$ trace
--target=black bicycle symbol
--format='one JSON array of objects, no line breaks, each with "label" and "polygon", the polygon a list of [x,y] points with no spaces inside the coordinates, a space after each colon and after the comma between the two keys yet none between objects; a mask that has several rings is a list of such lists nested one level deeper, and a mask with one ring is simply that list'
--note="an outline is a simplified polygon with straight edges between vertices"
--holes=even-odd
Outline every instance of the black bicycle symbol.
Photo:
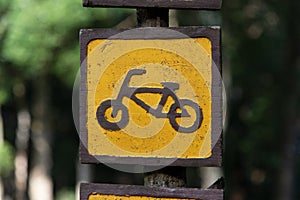
[{"label": "black bicycle symbol", "polygon": [[[116,131],[124,128],[128,125],[129,119],[128,109],[122,102],[123,97],[127,97],[133,101],[147,112],[151,114],[157,118],[168,118],[170,123],[174,130],[185,133],[191,133],[199,129],[203,119],[202,114],[202,110],[198,104],[188,99],[179,99],[174,92],[175,90],[179,89],[179,84],[175,82],[161,82],[163,88],[143,87],[130,87],[129,84],[131,77],[135,75],[142,75],[146,73],[146,70],[142,69],[131,69],[127,74],[123,82],[118,95],[116,99],[106,100],[102,102],[99,106],[97,110],[96,116],[99,123],[104,129]],[[143,93],[161,94],[161,98],[156,108],[153,108],[137,97],[137,94],[141,94]],[[187,112],[186,106],[190,106],[194,110],[196,114],[196,118],[192,125],[188,127],[181,126],[177,123],[176,118],[184,117],[188,117],[192,116]],[[118,113],[121,112],[121,118],[116,122],[112,122],[108,120],[105,114],[110,107],[112,107],[111,117],[116,118]],[[168,97],[171,97],[174,101],[170,108],[168,112],[163,112],[163,109],[167,101]]]}]

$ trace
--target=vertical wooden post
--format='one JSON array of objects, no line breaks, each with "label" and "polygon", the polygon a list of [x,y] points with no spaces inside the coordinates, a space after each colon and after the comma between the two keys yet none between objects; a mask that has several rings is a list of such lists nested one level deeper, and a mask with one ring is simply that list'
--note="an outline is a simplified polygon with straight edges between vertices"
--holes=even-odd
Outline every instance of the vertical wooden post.
[{"label": "vertical wooden post", "polygon": [[186,168],[184,167],[166,167],[159,170],[153,172],[147,173],[144,176],[144,185],[146,186],[165,187],[171,188],[180,187],[185,187],[186,185]]},{"label": "vertical wooden post", "polygon": [[168,27],[169,25],[169,9],[161,8],[138,8],[137,11],[137,26],[140,27]]},{"label": "vertical wooden post", "polygon": [[[144,184],[145,186],[168,187],[172,188],[173,187],[184,187],[186,184],[186,167],[165,167],[165,168],[152,172],[144,174]],[[161,8],[137,8],[137,27],[169,27],[169,9]]]}]

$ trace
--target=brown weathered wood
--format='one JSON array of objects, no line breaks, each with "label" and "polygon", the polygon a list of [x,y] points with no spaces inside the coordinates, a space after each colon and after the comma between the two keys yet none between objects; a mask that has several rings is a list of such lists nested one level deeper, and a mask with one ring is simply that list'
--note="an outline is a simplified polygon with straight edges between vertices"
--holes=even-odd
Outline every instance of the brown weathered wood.
[{"label": "brown weathered wood", "polygon": [[83,0],[83,6],[88,7],[125,7],[134,8],[138,7],[147,8],[145,7],[152,8],[165,8],[186,9],[220,9],[221,7],[222,1],[220,0]]},{"label": "brown weathered wood", "polygon": [[130,197],[131,196],[140,196],[160,198],[185,198],[189,199],[208,200],[223,200],[223,190],[217,189],[208,189],[186,188],[169,188],[147,187],[143,186],[123,185],[98,184],[82,183],[80,186],[80,200],[87,200],[90,195],[96,194],[109,195],[113,195],[117,196],[121,199],[122,196]]},{"label": "brown weathered wood", "polygon": [[[182,27],[178,28],[169,28],[181,32],[192,38],[204,37],[209,38],[212,43],[212,56],[217,68],[213,67],[212,73],[213,85],[218,86],[212,89],[212,96],[216,96],[219,97],[212,101],[212,137],[213,137],[222,131],[222,95],[222,84],[219,75],[221,71],[220,58],[220,29],[217,27]],[[126,30],[127,29],[87,29],[85,30],[81,30],[80,37],[81,63],[84,63],[81,65],[80,106],[80,128],[81,138],[80,159],[82,163],[100,163],[96,156],[90,155],[85,147],[87,143],[87,137],[88,137],[86,125],[87,120],[86,115],[87,111],[86,104],[86,97],[87,93],[86,82],[86,70],[85,61],[87,49],[87,45],[91,40],[98,39],[104,39]],[[204,159],[178,159],[170,165],[174,166],[221,166],[222,162],[222,136],[213,148],[211,157]],[[119,157],[107,156],[101,156],[101,161],[112,164],[128,164],[149,166],[153,165],[160,166],[160,162],[153,162],[161,160],[156,158],[147,158],[125,157],[121,159]],[[149,36],[142,38],[138,38],[134,35],[127,38],[129,40],[134,39],[159,39],[157,38],[152,38]],[[163,38],[163,35],[161,39],[170,39],[170,37]],[[180,38],[171,38],[175,40]],[[168,160],[168,157],[163,159]]]}]

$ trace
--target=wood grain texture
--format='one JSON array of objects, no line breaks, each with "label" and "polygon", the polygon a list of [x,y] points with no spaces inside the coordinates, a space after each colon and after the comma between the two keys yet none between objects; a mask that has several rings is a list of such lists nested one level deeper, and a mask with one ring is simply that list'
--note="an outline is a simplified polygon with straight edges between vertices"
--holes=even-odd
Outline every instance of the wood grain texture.
[{"label": "wood grain texture", "polygon": [[[218,133],[222,132],[222,118],[223,120],[222,111],[222,81],[220,76],[221,72],[220,40],[220,27],[181,27],[179,28],[169,28],[187,35],[192,38],[207,37],[212,43],[212,56],[216,67],[212,67],[212,73],[213,87],[211,93],[214,97],[212,103],[212,134],[213,140],[218,140],[212,149],[212,156],[204,159],[178,159],[170,165],[175,166],[222,166],[222,135],[220,138]],[[85,29],[80,31],[80,47],[81,55],[80,53],[81,65],[80,104],[80,133],[81,137],[80,148],[80,157],[81,163],[100,163],[99,158],[103,162],[111,164],[124,164],[128,165],[157,166],[163,165],[162,159],[152,158],[123,157],[103,156],[98,156],[90,155],[86,148],[88,135],[86,125],[87,121],[86,112],[87,114],[86,100],[87,96],[86,79],[86,71],[85,60],[87,53],[87,46],[90,41],[97,39],[103,39],[111,37],[111,36],[129,29]],[[125,39],[129,40],[134,39],[140,39],[142,38],[136,38],[135,34]],[[165,38],[152,38],[151,37],[141,39],[163,39]],[[171,39],[167,35],[165,39]],[[180,38],[171,38],[175,40]],[[168,158],[164,158],[164,160],[168,160]],[[216,136],[219,138],[214,138]]]},{"label": "wood grain texture", "polygon": [[134,8],[138,7],[143,8],[149,7],[147,8],[163,8],[184,9],[220,9],[222,4],[222,0],[83,0],[83,6],[88,7],[123,7]]},{"label": "wood grain texture", "polygon": [[187,188],[170,188],[152,187],[125,185],[100,184],[95,184],[83,183],[80,186],[80,200],[88,200],[89,195],[100,194],[104,195],[129,196],[141,196],[159,198],[185,198],[189,199],[208,200],[223,200],[223,190],[219,189],[209,189]]}]

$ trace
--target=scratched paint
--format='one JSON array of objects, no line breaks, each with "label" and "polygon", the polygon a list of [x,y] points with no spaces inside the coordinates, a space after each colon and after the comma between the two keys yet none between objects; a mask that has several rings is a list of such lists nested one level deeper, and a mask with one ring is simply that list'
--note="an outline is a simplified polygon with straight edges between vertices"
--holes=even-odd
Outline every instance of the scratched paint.
[{"label": "scratched paint", "polygon": [[190,200],[192,199],[180,198],[159,198],[155,197],[139,196],[122,196],[114,195],[96,194],[91,194],[90,196],[89,194],[88,200]]},{"label": "scratched paint", "polygon": [[[212,79],[212,59],[211,40],[204,38],[195,39],[153,40],[93,40],[88,45],[87,70],[87,108],[88,152],[93,155],[135,157],[188,158],[206,158],[211,156],[211,105],[212,99],[211,95]],[[113,123],[123,118],[121,110],[113,117],[110,108],[102,112],[96,112],[104,101],[116,100],[124,87],[124,82],[130,71],[138,72],[137,70],[144,71],[144,74],[132,76],[126,88],[146,88],[147,92],[154,88],[166,91],[162,82],[170,82],[178,84],[178,89],[173,91],[174,95],[180,100],[184,99],[189,102],[193,102],[201,108],[202,117],[200,126],[192,129],[187,133],[183,131],[175,130],[168,117],[160,118],[143,108],[130,97],[126,96],[119,102],[128,112],[128,122],[123,122],[121,130],[111,130],[100,124],[96,116],[101,113],[107,121]],[[135,94],[140,100],[154,109],[158,107],[162,94],[146,92]],[[185,108],[191,117],[180,117],[175,120],[180,127],[190,127],[199,118],[195,109],[187,104]],[[167,113],[176,101],[169,96],[164,104],[161,113]],[[200,48],[196,51],[189,48],[189,43],[197,43]]]}]

